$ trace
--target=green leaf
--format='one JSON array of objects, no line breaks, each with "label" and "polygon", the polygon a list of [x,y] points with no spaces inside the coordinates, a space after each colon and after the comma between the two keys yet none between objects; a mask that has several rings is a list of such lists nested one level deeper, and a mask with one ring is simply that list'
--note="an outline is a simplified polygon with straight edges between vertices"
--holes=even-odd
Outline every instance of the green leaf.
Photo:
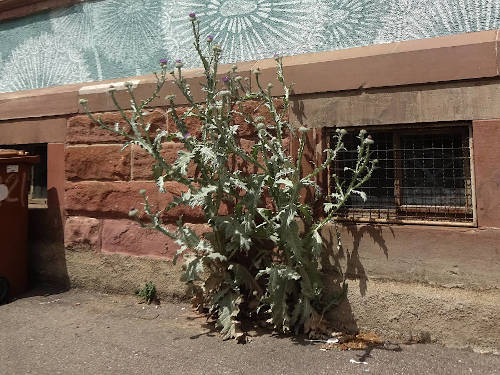
[{"label": "green leaf", "polygon": [[293,188],[293,186],[294,186],[292,181],[288,179],[284,178],[281,178],[276,181],[277,186],[278,185],[282,184],[285,185],[287,187]]},{"label": "green leaf", "polygon": [[174,169],[178,171],[179,173],[183,175],[187,175],[188,171],[188,167],[193,158],[193,154],[191,152],[184,150],[180,150],[176,153],[178,154],[177,160],[176,160],[173,165]]},{"label": "green leaf", "polygon": [[326,202],[328,203],[324,203],[324,209],[325,213],[329,213],[335,206],[335,204],[330,202]]},{"label": "green leaf", "polygon": [[246,267],[237,263],[233,263],[227,268],[233,272],[235,282],[239,286],[243,286],[250,292],[255,289],[256,282],[254,278],[250,273]]},{"label": "green leaf", "polygon": [[266,294],[263,301],[269,305],[273,323],[276,328],[281,331],[286,332],[290,330],[291,326],[290,324],[291,318],[289,314],[289,307],[287,302],[288,296],[297,291],[297,285],[296,281],[300,279],[300,275],[295,271],[287,266],[279,265],[273,265],[272,267],[268,267],[265,271],[268,275],[268,281]]},{"label": "green leaf", "polygon": [[203,270],[203,265],[202,258],[200,257],[194,257],[194,258],[186,262],[186,266],[185,264],[186,269],[181,279],[182,281],[189,282],[200,280],[199,275]]},{"label": "green leaf", "polygon": [[312,246],[313,255],[317,261],[320,257],[323,250],[323,240],[321,236],[317,230],[313,230],[311,234]]},{"label": "green leaf", "polygon": [[221,254],[216,252],[212,252],[204,257],[205,259],[209,259],[213,261],[218,261],[223,262],[227,261],[227,257]]},{"label": "green leaf", "polygon": [[158,179],[163,173],[163,169],[160,165],[156,164],[152,166],[152,171],[153,177],[154,179]]},{"label": "green leaf", "polygon": [[367,194],[365,192],[357,190],[351,190],[351,192],[360,196],[365,203],[367,199]]},{"label": "green leaf", "polygon": [[231,291],[227,291],[222,298],[218,299],[218,311],[217,326],[221,328],[221,334],[224,340],[236,337],[236,326],[235,322],[240,310],[239,304],[241,303],[241,299],[240,295],[235,293]]}]

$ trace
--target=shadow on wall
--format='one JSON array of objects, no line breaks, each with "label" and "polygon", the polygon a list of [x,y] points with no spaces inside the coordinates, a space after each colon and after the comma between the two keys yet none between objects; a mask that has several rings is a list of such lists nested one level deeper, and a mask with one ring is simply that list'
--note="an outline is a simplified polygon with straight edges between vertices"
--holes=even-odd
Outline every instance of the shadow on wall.
[{"label": "shadow on wall", "polygon": [[61,207],[56,188],[50,188],[48,191],[48,208],[44,209],[29,209],[29,232],[28,236],[30,256],[30,262],[29,266],[32,286],[41,283],[53,283],[64,289],[69,288],[69,279],[66,264],[64,245],[64,230],[63,219],[61,213]]},{"label": "shadow on wall", "polygon": [[[359,246],[362,238],[367,235],[380,247],[387,260],[390,252],[382,235],[382,227],[378,225],[344,225],[340,227],[336,224],[326,227],[323,234],[327,251],[323,260],[323,269],[328,276],[327,285],[331,286],[332,292],[341,294],[344,282],[348,284],[348,280],[359,280],[359,291],[362,296],[366,295],[368,288],[368,276],[361,260]],[[335,328],[341,331],[347,330],[357,332],[359,329],[349,301],[346,297],[337,307],[331,310],[329,314],[331,319],[335,323]],[[346,235],[341,236],[341,230]]]}]

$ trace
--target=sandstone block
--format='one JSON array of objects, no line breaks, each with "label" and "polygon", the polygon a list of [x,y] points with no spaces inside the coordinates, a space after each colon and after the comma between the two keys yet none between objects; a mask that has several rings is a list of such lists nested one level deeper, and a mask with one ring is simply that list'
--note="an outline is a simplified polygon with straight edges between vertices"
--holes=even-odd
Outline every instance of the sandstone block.
[{"label": "sandstone block", "polygon": [[130,180],[130,149],[121,150],[121,145],[95,145],[93,146],[74,146],[66,147],[65,152],[65,168],[67,180]]},{"label": "sandstone block", "polygon": [[[127,217],[130,210],[133,208],[139,209],[139,217],[144,218],[146,217],[143,211],[144,198],[139,193],[140,189],[145,189],[151,206],[156,211],[165,208],[168,204],[172,202],[175,196],[180,196],[187,188],[182,184],[175,182],[169,182],[165,183],[166,193],[159,193],[155,182],[141,182],[137,181],[123,182],[112,182],[82,181],[80,182],[67,182],[65,190],[65,206],[68,213],[72,214],[86,212],[84,213],[92,212],[102,217]],[[180,206],[161,214],[165,221],[175,222],[182,215],[185,222],[191,221],[198,222],[205,220],[202,208],[193,208]]]},{"label": "sandstone block", "polygon": [[75,183],[67,182],[65,188],[65,207],[68,212],[97,212],[101,215],[117,215],[126,216],[131,208],[141,209],[144,199],[139,193],[140,189],[145,189],[149,198],[150,204],[157,209],[161,201],[166,204],[173,199],[169,194],[164,194],[161,198],[155,183],[151,182],[109,182],[84,181]]},{"label": "sandstone block", "polygon": [[[110,131],[101,128],[98,124],[93,122],[87,115],[78,115],[70,118],[67,123],[67,136],[66,134],[67,143],[72,144],[112,143],[123,143],[126,139]],[[130,132],[130,128],[119,112],[106,112],[104,113],[96,113],[95,117],[99,118],[107,125],[113,128],[118,123],[121,128]],[[145,116],[145,121],[152,124],[150,132],[154,135],[155,130],[161,128],[166,128],[166,118],[162,110],[155,109]],[[125,115],[130,116],[130,111],[127,111]]]},{"label": "sandstone block", "polygon": [[[102,252],[107,253],[119,253],[140,256],[148,256],[163,257],[172,259],[178,248],[178,246],[175,241],[155,230],[147,229],[141,227],[135,222],[131,220],[104,220],[102,234]],[[167,229],[174,231],[176,226],[170,225]]]},{"label": "sandstone block", "polygon": [[88,217],[71,216],[66,219],[64,229],[64,245],[66,249],[73,250],[91,250],[98,251],[100,247],[100,220]]},{"label": "sandstone block", "polygon": [[[161,257],[169,259],[173,258],[180,246],[172,239],[156,230],[148,229],[140,227],[136,222],[129,220],[104,220],[102,234],[102,252],[107,253],[118,253],[139,256],[146,256]],[[190,228],[199,235],[211,230],[208,226],[201,224],[189,224]],[[166,226],[168,230],[174,233],[177,227],[171,224]]]},{"label": "sandstone block", "polygon": [[[184,122],[190,135],[196,137],[201,137],[201,122],[198,118],[194,117],[188,117],[184,119]],[[168,114],[168,132],[175,132],[179,131],[171,114]],[[190,107],[176,107],[176,113],[179,118],[182,118],[189,108]]]},{"label": "sandstone block", "polygon": [[[132,149],[133,177],[134,180],[153,180],[152,167],[154,164],[154,160],[144,149],[134,145]],[[183,144],[176,142],[166,142],[162,144],[161,155],[168,164],[173,164],[177,159],[178,155],[178,151],[183,149]],[[196,173],[196,167],[193,163],[188,169],[188,176],[193,177]]]},{"label": "sandstone block", "polygon": [[[269,125],[275,125],[274,120],[268,108],[259,101],[247,101],[242,104],[242,112],[250,116],[255,119],[257,117],[262,117],[264,118],[262,122]],[[234,121],[235,125],[239,125],[238,136],[243,137],[254,137],[256,134],[255,127],[247,123],[242,115],[236,114],[234,117]],[[277,100],[275,104],[278,110],[282,110],[282,101]],[[235,110],[240,111],[240,107],[235,107]]]}]

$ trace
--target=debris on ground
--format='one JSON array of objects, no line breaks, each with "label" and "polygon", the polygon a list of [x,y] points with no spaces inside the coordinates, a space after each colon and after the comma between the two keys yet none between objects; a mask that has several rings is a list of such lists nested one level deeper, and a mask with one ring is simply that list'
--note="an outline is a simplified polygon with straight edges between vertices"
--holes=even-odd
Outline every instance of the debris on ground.
[{"label": "debris on ground", "polygon": [[56,300],[49,301],[39,302],[40,305],[51,304],[51,303],[55,303],[61,300],[62,299],[54,299]]},{"label": "debris on ground", "polygon": [[346,350],[357,350],[378,347],[383,345],[384,341],[377,335],[373,333],[368,333],[350,334],[338,332],[335,332],[330,339],[326,340],[324,344],[320,346],[320,350],[331,350],[333,349],[345,351]]},{"label": "debris on ground", "polygon": [[367,365],[368,363],[364,361],[359,361],[352,359],[351,358],[349,362],[351,363],[358,364],[363,364]]}]

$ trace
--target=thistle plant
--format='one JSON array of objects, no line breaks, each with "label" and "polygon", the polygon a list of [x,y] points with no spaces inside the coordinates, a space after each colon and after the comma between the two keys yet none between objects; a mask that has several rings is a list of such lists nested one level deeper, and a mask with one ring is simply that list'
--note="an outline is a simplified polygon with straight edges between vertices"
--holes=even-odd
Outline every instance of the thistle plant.
[{"label": "thistle plant", "polygon": [[[331,173],[331,189],[325,194],[317,182],[317,177],[327,170],[345,148],[343,141],[346,130],[336,130],[331,148],[326,148],[321,162],[307,173],[302,170],[308,128],[295,128],[288,120],[290,86],[284,79],[282,57],[276,56],[276,77],[281,87],[280,95],[273,95],[273,85],[261,83],[260,70],[253,70],[256,88],[239,75],[236,65],[220,79],[219,62],[222,51],[212,36],[201,37],[197,15],[189,14],[194,38],[194,46],[204,68],[203,102],[196,101],[183,74],[183,63],[178,59],[172,67],[163,59],[160,72],[155,74],[157,87],[148,99],[137,100],[132,84],[126,84],[132,110],[130,115],[119,105],[113,89],[109,91],[112,99],[128,126],[125,130],[118,124],[109,126],[91,113],[83,99],[82,103],[89,117],[102,127],[127,139],[123,147],[136,145],[147,151],[154,161],[153,172],[160,192],[165,192],[166,181],[175,181],[185,185],[187,191],[178,196],[162,210],[155,211],[144,190],[143,216],[135,208],[128,214],[146,228],[154,229],[175,240],[180,245],[174,261],[181,255],[185,262],[183,280],[190,285],[196,306],[215,319],[224,339],[240,336],[239,323],[244,318],[266,319],[280,332],[306,333],[315,329],[325,313],[339,302],[339,293],[332,294],[322,271],[322,258],[326,249],[321,233],[322,228],[333,221],[352,194],[367,198],[360,188],[370,177],[377,161],[370,160],[371,139],[363,130],[358,135],[357,160],[353,168],[346,168],[343,178]],[[159,96],[169,74],[189,104],[188,109],[181,114],[176,110],[175,95],[166,96],[168,112],[177,130],[153,129],[146,116],[151,102]],[[178,217],[176,230],[169,230],[162,220],[163,213],[178,206],[201,207],[211,231],[201,235],[196,233]],[[237,117],[242,119],[256,133],[250,148],[242,148],[238,135]],[[174,163],[169,163],[162,158],[161,149],[165,142],[175,140],[184,144]],[[186,121],[194,118],[199,119],[202,133],[198,136],[190,135]],[[266,119],[244,105],[249,101],[267,109]],[[252,166],[253,174],[233,167],[235,159]],[[300,198],[305,189],[315,193],[309,202]],[[287,151],[287,141],[297,145],[294,153]],[[319,201],[323,205],[320,213],[315,208]],[[192,164],[196,167],[196,173],[190,173]]]}]

